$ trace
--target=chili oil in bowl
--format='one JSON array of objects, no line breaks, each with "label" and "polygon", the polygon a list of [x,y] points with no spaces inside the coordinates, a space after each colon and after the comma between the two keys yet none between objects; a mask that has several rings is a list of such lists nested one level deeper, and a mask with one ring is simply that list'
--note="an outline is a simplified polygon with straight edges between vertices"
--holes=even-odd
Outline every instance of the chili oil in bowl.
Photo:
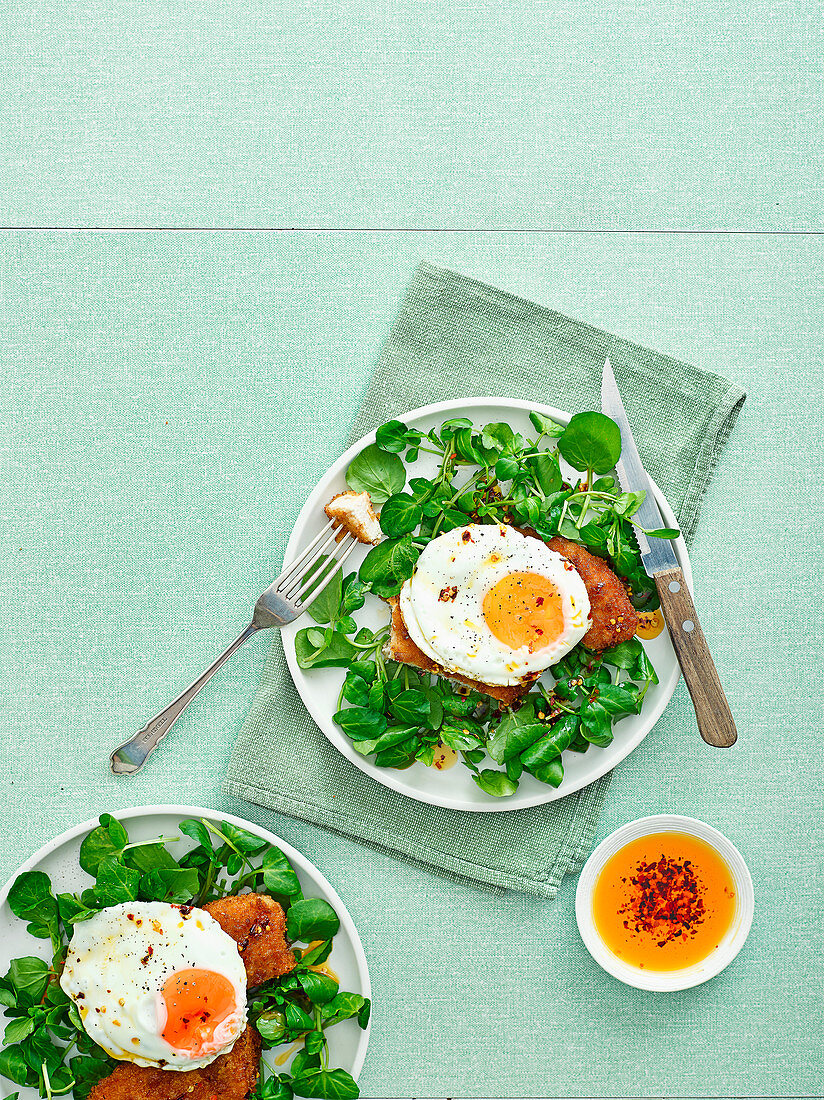
[{"label": "chili oil in bowl", "polygon": [[709,825],[692,818],[675,815],[658,815],[635,820],[618,829],[598,845],[581,871],[576,893],[576,917],[584,944],[601,967],[625,984],[653,991],[672,991],[689,988],[713,978],[735,958],[746,940],[753,919],[754,899],[751,877],[742,856],[727,838]]}]

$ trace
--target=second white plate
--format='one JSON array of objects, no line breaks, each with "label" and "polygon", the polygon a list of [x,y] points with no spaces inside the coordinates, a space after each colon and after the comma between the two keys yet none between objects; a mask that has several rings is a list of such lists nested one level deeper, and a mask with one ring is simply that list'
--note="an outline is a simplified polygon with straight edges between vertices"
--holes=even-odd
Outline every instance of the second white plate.
[{"label": "second white plate", "polygon": [[[358,768],[384,786],[425,803],[466,811],[485,812],[513,810],[550,802],[579,790],[611,770],[639,745],[666,708],[681,674],[667,631],[644,645],[660,680],[648,690],[641,714],[625,717],[614,726],[615,738],[608,748],[591,747],[585,754],[566,752],[563,758],[565,773],[561,786],[555,789],[524,773],[515,795],[499,799],[482,792],[462,763],[442,772],[418,763],[405,770],[380,768],[356,752],[351,741],[332,720],[345,670],[338,668],[302,670],[297,663],[294,639],[299,630],[311,624],[303,617],[281,631],[287,662],[296,686],[310,714],[333,745]],[[500,398],[476,398],[435,404],[405,413],[399,411],[395,418],[426,432],[452,417],[467,416],[477,425],[504,421],[523,435],[535,435],[527,414],[534,409],[566,424],[572,415],[540,403]],[[293,560],[327,522],[323,509],[332,496],[346,489],[345,474],[349,463],[362,448],[376,440],[372,432],[344,452],[311,493],[299,515],[286,549],[285,562]],[[388,607],[371,596],[357,616],[358,623],[376,630],[389,621]],[[692,571],[683,538],[672,543],[688,584],[692,588]],[[678,527],[677,520],[660,490],[653,484],[654,497],[668,526]],[[414,476],[431,476],[435,471],[435,462],[423,454],[412,468]],[[357,570],[368,548],[356,550],[347,563],[346,571]]]}]

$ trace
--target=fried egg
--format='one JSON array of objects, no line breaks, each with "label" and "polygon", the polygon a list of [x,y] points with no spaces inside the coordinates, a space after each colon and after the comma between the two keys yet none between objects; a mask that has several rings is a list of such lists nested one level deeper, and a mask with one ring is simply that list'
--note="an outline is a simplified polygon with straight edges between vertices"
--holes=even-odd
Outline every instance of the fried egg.
[{"label": "fried egg", "polygon": [[400,611],[411,638],[422,651],[445,670],[486,684],[514,685],[533,678],[563,657],[582,639],[590,624],[590,602],[582,579],[571,563],[536,538],[529,537],[508,526],[471,524],[434,538],[422,551],[412,577],[404,583],[400,595]]},{"label": "fried egg", "polygon": [[236,943],[205,911],[156,902],[135,902],[108,907],[87,921],[75,925],[60,985],[77,1007],[86,1031],[111,1057],[145,1067],[184,1070],[201,1068],[231,1049],[246,1027],[246,971]]}]

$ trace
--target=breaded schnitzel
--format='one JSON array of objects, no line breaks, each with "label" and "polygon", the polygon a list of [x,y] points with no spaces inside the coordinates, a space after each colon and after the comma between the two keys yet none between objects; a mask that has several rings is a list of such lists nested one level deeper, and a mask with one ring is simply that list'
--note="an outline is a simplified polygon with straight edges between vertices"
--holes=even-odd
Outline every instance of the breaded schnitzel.
[{"label": "breaded schnitzel", "polygon": [[184,1072],[142,1067],[123,1062],[107,1077],[94,1086],[89,1095],[89,1100],[245,1100],[258,1081],[262,1042],[258,1033],[250,1024],[238,1039],[232,1051],[219,1057],[207,1067]]},{"label": "breaded schnitzel", "polygon": [[[565,557],[575,568],[582,578],[590,600],[592,625],[583,639],[583,645],[592,650],[601,651],[634,637],[638,628],[638,616],[630,601],[624,586],[606,561],[592,554],[584,547],[561,536],[556,536],[547,541],[548,547]],[[525,529],[524,534],[533,534]]]},{"label": "breaded schnitzel", "polygon": [[284,911],[274,899],[266,895],[251,893],[223,898],[209,903],[203,907],[238,944],[240,953],[246,967],[248,987],[254,987],[289,972],[295,967],[296,959],[285,940],[286,920]]}]

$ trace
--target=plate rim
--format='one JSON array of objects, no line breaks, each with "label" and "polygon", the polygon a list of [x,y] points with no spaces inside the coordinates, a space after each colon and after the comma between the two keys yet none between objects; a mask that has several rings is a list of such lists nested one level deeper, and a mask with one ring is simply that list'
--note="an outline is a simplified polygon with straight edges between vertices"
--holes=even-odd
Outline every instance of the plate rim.
[{"label": "plate rim", "polygon": [[[367,960],[355,922],[339,895],[323,873],[304,855],[292,845],[267,829],[230,812],[185,804],[154,804],[109,811],[117,820],[150,817],[163,813],[179,817],[205,816],[211,819],[219,818],[239,827],[257,833],[280,848],[291,862],[297,864],[300,870],[317,884],[319,880],[347,932],[355,956],[357,973],[363,987],[362,995],[372,1000],[372,990]],[[15,917],[8,907],[8,894],[16,879],[22,874],[36,869],[40,863],[60,847],[74,841],[98,826],[99,814],[65,830],[41,846],[14,872],[0,890],[0,913],[7,910],[10,916]],[[357,1080],[364,1065],[369,1043],[372,1022],[371,1015],[367,1027],[360,1032],[351,1074]]]},{"label": "plate rim", "polygon": [[[678,664],[669,694],[662,701],[660,710],[644,733],[611,765],[595,768],[594,773],[566,789],[549,787],[514,804],[476,804],[408,790],[393,774],[385,776],[353,750],[349,751],[343,735],[331,734],[324,728],[300,688],[299,681],[306,673],[298,666],[293,639],[296,624],[290,624],[281,634],[286,662],[295,688],[310,716],[332,746],[369,778],[391,790],[424,804],[472,813],[512,812],[550,803],[582,790],[613,770],[643,742],[668,707],[681,676]],[[496,408],[539,411],[565,424],[574,414],[542,402],[518,398],[480,396],[436,402],[406,411],[398,411],[393,418],[405,421],[465,409],[488,406]],[[313,497],[327,480],[343,471],[361,449],[375,442],[377,427],[349,445],[327,469],[310,490],[296,518],[287,542],[284,558],[284,569],[296,558],[303,530],[308,522]],[[682,534],[672,544],[689,589],[693,592],[693,575],[688,552]],[[654,496],[666,522],[678,526],[677,517],[656,482],[650,477]]]}]

